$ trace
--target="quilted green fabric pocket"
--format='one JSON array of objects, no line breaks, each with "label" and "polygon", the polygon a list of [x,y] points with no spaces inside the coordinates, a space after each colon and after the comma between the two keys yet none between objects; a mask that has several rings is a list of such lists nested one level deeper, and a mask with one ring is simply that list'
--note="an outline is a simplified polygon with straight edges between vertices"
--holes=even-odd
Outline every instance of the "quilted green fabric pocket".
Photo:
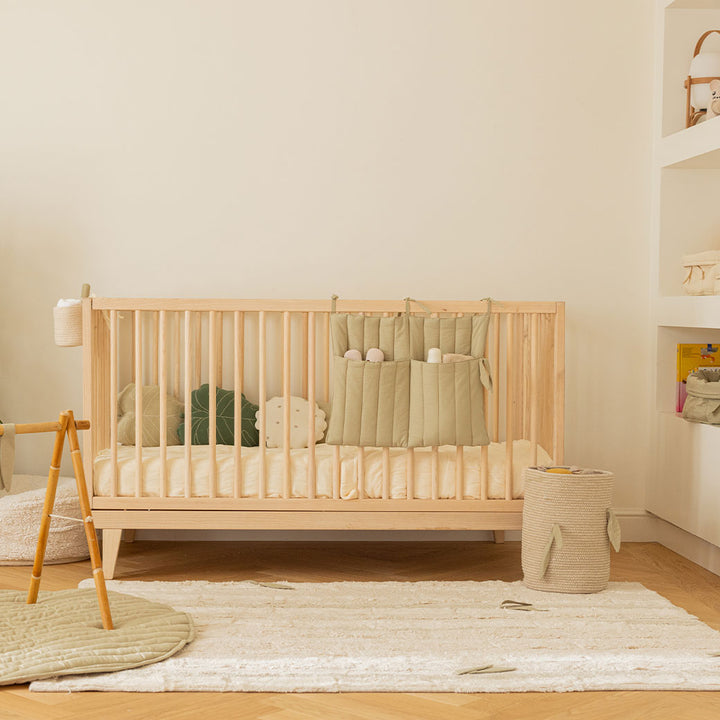
[{"label": "quilted green fabric pocket", "polygon": [[409,402],[410,360],[377,362],[357,361],[334,357],[334,390],[332,411],[326,440],[327,444],[339,444],[380,447],[407,447]]},{"label": "quilted green fabric pocket", "polygon": [[415,360],[411,361],[410,398],[410,410],[408,440],[408,447],[419,447],[449,445],[473,446],[490,444],[485,422],[483,394],[483,376],[489,383],[489,374],[482,358],[474,358],[466,361],[447,363],[428,363]]}]

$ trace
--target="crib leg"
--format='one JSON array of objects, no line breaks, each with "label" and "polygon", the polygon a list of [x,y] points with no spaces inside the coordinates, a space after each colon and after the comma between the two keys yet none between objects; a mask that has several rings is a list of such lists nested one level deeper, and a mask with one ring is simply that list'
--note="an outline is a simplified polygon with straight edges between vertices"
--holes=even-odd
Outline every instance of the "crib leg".
[{"label": "crib leg", "polygon": [[113,579],[123,531],[122,529],[114,529],[106,528],[102,530],[103,546],[103,568],[107,579]]},{"label": "crib leg", "polygon": [[494,542],[497,544],[501,544],[505,542],[505,531],[503,530],[495,530],[494,532],[493,530]]},{"label": "crib leg", "polygon": [[69,418],[66,413],[62,413],[59,418],[60,426],[56,433],[42,514],[40,528],[34,561],[30,586],[27,599],[27,605],[36,603],[39,590],[44,559],[50,529],[51,519],[50,515],[53,510],[63,450],[65,436]]},{"label": "crib leg", "polygon": [[132,543],[135,541],[136,533],[135,529],[124,529],[123,534],[122,541],[128,543]]}]

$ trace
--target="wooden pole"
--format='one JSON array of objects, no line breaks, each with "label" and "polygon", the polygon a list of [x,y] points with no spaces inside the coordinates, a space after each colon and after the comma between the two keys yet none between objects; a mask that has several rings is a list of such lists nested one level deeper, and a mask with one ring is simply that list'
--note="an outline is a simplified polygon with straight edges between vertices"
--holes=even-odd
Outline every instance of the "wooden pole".
[{"label": "wooden pole", "polygon": [[48,482],[28,595],[26,604],[35,604],[37,600],[56,492],[65,437],[67,434],[76,482],[82,519],[89,551],[102,622],[104,629],[111,630],[113,625],[97,537],[94,526],[77,432],[80,423],[83,429],[88,429],[89,423],[82,421],[76,422],[72,411],[61,412],[58,423],[35,423],[31,431],[26,424],[21,432],[27,434],[54,431],[56,434],[48,478]]},{"label": "wooden pole", "polygon": [[90,554],[91,564],[102,620],[103,627],[107,630],[112,630],[113,626],[98,543],[89,500],[76,427],[72,411],[68,411],[67,433],[75,476],[84,528]]},{"label": "wooden pole", "polygon": [[[27,602],[32,605],[36,602],[40,584],[44,559],[50,527],[51,519],[50,515],[54,505],[58,479],[59,475],[65,436],[69,417],[67,413],[61,413],[55,438],[48,477],[48,480],[40,527]],[[45,429],[38,429],[33,432],[45,432]],[[36,427],[46,425],[36,423]]]}]

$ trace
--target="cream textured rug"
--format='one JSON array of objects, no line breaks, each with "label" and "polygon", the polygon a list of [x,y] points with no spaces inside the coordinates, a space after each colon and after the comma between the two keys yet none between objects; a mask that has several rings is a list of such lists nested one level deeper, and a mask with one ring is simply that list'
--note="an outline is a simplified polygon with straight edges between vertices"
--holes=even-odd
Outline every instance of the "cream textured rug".
[{"label": "cream textured rug", "polygon": [[176,655],[160,663],[121,672],[38,681],[30,686],[35,691],[101,690],[126,691],[217,691],[310,692],[317,691],[492,692],[660,689],[720,690],[720,634],[657,594],[636,583],[611,583],[607,591],[590,595],[565,595],[528,590],[521,582],[379,582],[298,583],[110,582],[108,588],[166,603],[193,616],[197,639]]}]

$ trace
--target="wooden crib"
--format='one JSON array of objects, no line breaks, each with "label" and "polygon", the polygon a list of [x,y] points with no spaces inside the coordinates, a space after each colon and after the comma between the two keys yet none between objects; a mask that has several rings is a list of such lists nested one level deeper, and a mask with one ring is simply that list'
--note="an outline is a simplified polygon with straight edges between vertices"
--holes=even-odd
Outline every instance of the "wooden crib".
[{"label": "wooden crib", "polygon": [[[85,469],[96,527],[103,530],[103,562],[107,578],[113,577],[123,529],[210,529],[493,530],[499,542],[505,530],[521,528],[522,511],[521,465],[563,461],[564,403],[564,304],[560,302],[492,302],[487,351],[495,386],[483,393],[491,447],[371,448],[330,446],[316,442],[314,422],[308,422],[308,448],[290,449],[290,397],[300,395],[313,407],[331,402],[330,300],[140,299],[91,298],[83,301],[84,416],[92,425],[84,434]],[[170,447],[167,442],[167,394],[181,400],[187,420],[191,414],[191,392],[205,382],[209,385],[209,445],[191,445],[190,422],[185,422],[184,444]],[[159,447],[142,447],[143,384],[160,386]],[[118,396],[121,386],[135,382],[135,446],[118,445]],[[220,387],[234,390],[234,446],[217,445],[215,395]],[[404,301],[340,300],[336,311],[389,317],[406,311]],[[243,448],[240,431],[241,392],[258,405],[259,448]],[[281,448],[265,448],[266,402],[273,394],[283,399]],[[434,317],[455,317],[487,310],[485,301],[425,302]]]}]

